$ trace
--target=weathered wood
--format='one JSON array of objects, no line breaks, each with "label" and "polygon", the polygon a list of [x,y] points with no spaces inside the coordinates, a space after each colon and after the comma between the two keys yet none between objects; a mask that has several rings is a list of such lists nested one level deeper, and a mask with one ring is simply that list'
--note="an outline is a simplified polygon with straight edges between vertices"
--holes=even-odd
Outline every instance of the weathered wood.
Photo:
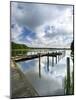
[{"label": "weathered wood", "polygon": [[41,79],[41,64],[40,53],[39,56],[39,76]]},{"label": "weathered wood", "polygon": [[47,71],[49,71],[49,54],[48,52],[47,61]]},{"label": "weathered wood", "polygon": [[67,83],[66,94],[69,95],[70,93],[70,59],[71,58],[67,57]]},{"label": "weathered wood", "polygon": [[57,63],[57,55],[56,57],[56,65]]},{"label": "weathered wood", "polygon": [[[20,55],[16,57],[14,57],[14,59],[16,62],[21,61],[27,60],[31,60],[39,57],[39,55],[39,54],[36,54],[32,55],[26,55],[20,56]],[[47,54],[49,53],[44,53],[40,54],[40,56],[42,57],[47,56],[56,57],[58,55],[62,55],[62,53],[60,52],[58,53],[51,53]]]},{"label": "weathered wood", "polygon": [[63,58],[65,55],[65,49],[63,52]]},{"label": "weathered wood", "polygon": [[65,51],[64,49],[63,55],[65,56]]},{"label": "weathered wood", "polygon": [[59,54],[58,57],[58,62],[60,59],[59,58]]},{"label": "weathered wood", "polygon": [[61,60],[61,54],[59,57],[59,60]]},{"label": "weathered wood", "polygon": [[54,66],[54,57],[52,57],[52,66]]}]

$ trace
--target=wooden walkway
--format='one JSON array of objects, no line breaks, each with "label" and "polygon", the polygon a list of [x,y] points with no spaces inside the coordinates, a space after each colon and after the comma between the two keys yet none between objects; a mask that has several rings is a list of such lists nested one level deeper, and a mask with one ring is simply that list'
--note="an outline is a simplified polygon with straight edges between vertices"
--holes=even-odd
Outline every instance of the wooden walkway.
[{"label": "wooden walkway", "polygon": [[46,56],[55,57],[62,55],[62,52],[55,52],[51,53],[40,53],[32,55],[20,55],[22,56],[11,57],[15,60],[14,61],[18,62],[18,61],[31,60],[37,58]]}]

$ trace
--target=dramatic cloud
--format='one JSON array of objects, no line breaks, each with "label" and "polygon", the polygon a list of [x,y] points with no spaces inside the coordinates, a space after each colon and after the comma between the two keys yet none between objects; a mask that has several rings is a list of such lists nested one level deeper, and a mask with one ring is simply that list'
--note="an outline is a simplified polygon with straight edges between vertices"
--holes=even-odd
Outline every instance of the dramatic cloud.
[{"label": "dramatic cloud", "polygon": [[11,34],[12,34],[11,36],[11,40],[18,43],[23,43],[29,46],[38,47],[60,47],[60,46],[64,47],[68,45],[72,42],[73,38],[73,6],[63,5],[58,5],[42,4],[28,3],[24,3],[12,2],[11,5]]}]

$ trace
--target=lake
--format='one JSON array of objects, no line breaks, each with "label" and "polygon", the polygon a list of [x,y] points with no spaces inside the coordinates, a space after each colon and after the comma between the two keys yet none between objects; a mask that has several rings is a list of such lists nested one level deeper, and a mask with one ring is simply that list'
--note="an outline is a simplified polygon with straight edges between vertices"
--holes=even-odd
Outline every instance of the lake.
[{"label": "lake", "polygon": [[[46,57],[41,57],[41,77],[39,77],[39,59],[37,58],[32,60],[24,61],[17,62],[17,64],[20,69],[26,76],[29,81],[35,89],[39,95],[40,96],[47,96],[60,95],[64,95],[64,79],[66,75],[67,68],[67,64],[66,59],[68,56],[70,59],[70,68],[72,73],[73,68],[73,64],[71,59],[70,54],[71,51],[69,50],[65,50],[65,55],[66,56],[62,57],[59,61],[58,60],[56,65],[56,61],[55,59],[57,58],[54,58],[54,66],[52,66],[52,57],[49,57],[49,72],[47,69],[47,57],[45,56]],[[29,54],[33,55],[38,53],[41,52],[45,53],[48,52],[50,53],[56,51],[62,51],[60,50],[48,50],[46,51],[34,51],[36,52],[30,51],[26,54],[29,55],[31,55]]]}]

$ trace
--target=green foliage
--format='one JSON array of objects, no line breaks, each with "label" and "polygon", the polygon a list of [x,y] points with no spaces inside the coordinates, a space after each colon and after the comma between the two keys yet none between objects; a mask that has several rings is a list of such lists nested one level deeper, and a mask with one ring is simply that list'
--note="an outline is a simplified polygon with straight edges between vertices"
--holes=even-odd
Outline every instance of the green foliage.
[{"label": "green foliage", "polygon": [[19,44],[12,42],[11,45],[11,49],[27,49],[28,47],[27,46],[23,44]]},{"label": "green foliage", "polygon": [[11,45],[11,54],[12,56],[16,56],[20,55],[27,54],[29,47],[27,47],[27,46],[23,44],[19,44],[12,42]]}]

